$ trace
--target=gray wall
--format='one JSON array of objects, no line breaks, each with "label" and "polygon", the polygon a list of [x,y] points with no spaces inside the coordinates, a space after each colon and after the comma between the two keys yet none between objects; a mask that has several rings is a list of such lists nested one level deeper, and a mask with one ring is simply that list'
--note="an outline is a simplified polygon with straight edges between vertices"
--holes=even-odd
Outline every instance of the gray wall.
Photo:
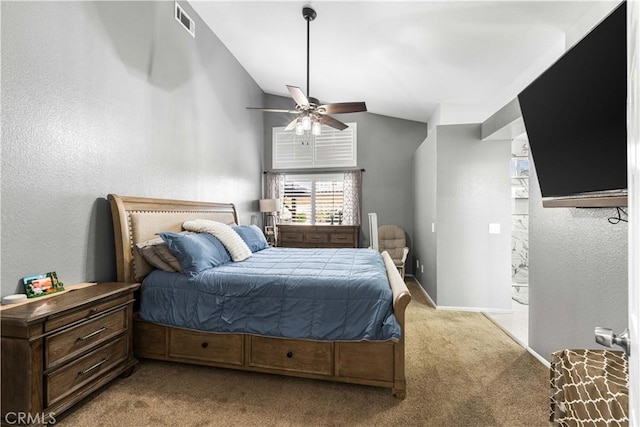
[{"label": "gray wall", "polygon": [[[430,272],[418,275],[418,280],[425,279],[427,291],[433,291],[433,280],[437,279],[437,290],[431,297],[440,306],[505,310],[510,308],[511,224],[511,209],[509,163],[511,155],[511,141],[483,142],[480,138],[481,124],[436,126],[435,137],[427,139],[416,155],[415,168],[433,167],[433,146],[435,141],[436,173],[435,177],[436,233],[435,256],[433,240],[429,235],[433,214],[428,202],[416,203],[419,209],[416,213],[416,223],[422,223],[416,236],[421,256],[426,256],[425,267],[432,266],[435,260],[437,277],[433,277]],[[433,173],[421,174],[416,172],[415,188],[425,187],[433,189]],[[489,223],[498,223],[501,227],[501,234],[488,234]],[[433,199],[433,193],[427,193],[429,199]]]},{"label": "gray wall", "polygon": [[[427,135],[427,124],[368,113],[342,114],[335,117],[344,122],[356,122],[358,126],[358,167],[367,170],[363,173],[361,247],[369,246],[368,224],[367,213],[377,212],[379,225],[388,224],[397,224],[407,232],[411,253],[413,244],[414,202],[412,183],[412,156]],[[272,163],[272,128],[285,126],[293,119],[292,114],[264,113],[265,168],[270,171]],[[290,98],[268,95],[265,98],[265,106],[281,108],[292,108],[294,104]],[[413,272],[411,265],[407,264],[407,273]]]},{"label": "gray wall", "polygon": [[552,352],[567,348],[603,348],[594,342],[594,328],[598,326],[609,327],[618,333],[627,328],[628,296],[627,254],[628,230],[627,223],[611,224],[606,219],[617,215],[614,209],[543,208],[540,190],[534,166],[530,180],[530,227],[529,346],[541,356],[549,359]]},{"label": "gray wall", "polygon": [[427,138],[420,146],[413,157],[415,214],[414,223],[414,250],[411,261],[415,269],[417,259],[423,265],[419,270],[415,270],[415,276],[433,300],[437,301],[437,230],[432,228],[432,224],[436,224],[437,202],[437,128],[430,132]]},{"label": "gray wall", "polygon": [[143,196],[233,202],[237,204],[243,222],[247,222],[260,196],[263,153],[263,124],[261,115],[247,111],[244,107],[262,103],[262,91],[188,4],[183,4],[196,23],[195,40],[173,18],[174,2],[2,2],[2,185],[1,189],[2,237],[2,296],[19,291],[20,277],[55,270],[64,283],[115,279],[115,267],[111,218],[106,197],[108,193]]}]

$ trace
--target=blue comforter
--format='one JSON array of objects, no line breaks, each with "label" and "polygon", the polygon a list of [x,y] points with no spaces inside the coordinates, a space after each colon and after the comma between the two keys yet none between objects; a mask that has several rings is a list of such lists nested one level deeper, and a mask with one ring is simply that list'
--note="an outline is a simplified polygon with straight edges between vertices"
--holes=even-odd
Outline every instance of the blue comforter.
[{"label": "blue comforter", "polygon": [[197,330],[233,333],[249,333],[263,336],[335,341],[398,340],[402,334],[392,309],[392,294],[381,255],[371,249],[315,249],[269,248],[255,253],[245,261],[229,263],[206,270],[191,278],[185,274],[154,271],[144,281],[141,293],[140,318],[151,322]]}]

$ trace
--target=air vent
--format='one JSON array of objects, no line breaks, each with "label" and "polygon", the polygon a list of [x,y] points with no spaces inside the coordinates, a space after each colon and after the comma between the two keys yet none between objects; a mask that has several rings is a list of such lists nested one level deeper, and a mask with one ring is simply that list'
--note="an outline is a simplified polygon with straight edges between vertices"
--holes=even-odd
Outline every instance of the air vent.
[{"label": "air vent", "polygon": [[185,13],[181,6],[175,1],[175,19],[190,33],[192,37],[195,37],[195,24],[193,20]]}]

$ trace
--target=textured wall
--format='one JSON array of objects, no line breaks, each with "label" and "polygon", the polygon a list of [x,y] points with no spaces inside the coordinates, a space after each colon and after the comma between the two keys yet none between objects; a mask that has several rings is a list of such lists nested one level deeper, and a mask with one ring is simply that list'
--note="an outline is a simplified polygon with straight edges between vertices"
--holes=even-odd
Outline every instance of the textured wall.
[{"label": "textured wall", "polygon": [[[369,245],[367,212],[377,212],[379,225],[388,224],[396,224],[404,228],[408,235],[410,248],[412,250],[414,202],[412,184],[412,156],[427,134],[427,124],[368,113],[355,113],[336,116],[343,122],[356,122],[358,126],[358,167],[367,170],[363,175],[361,245],[365,247]],[[292,119],[292,115],[284,114],[265,113],[264,139],[265,143],[265,163],[267,171],[272,168],[272,128],[287,125]],[[292,108],[293,102],[290,98],[267,95],[265,105],[271,107]],[[409,274],[413,271],[407,264]]]},{"label": "textured wall", "polygon": [[[446,306],[503,309],[510,309],[511,223],[511,210],[509,164],[511,156],[511,141],[482,142],[480,138],[481,125],[477,124],[441,126],[437,126],[437,255],[438,305]],[[488,234],[489,223],[498,223],[501,227],[501,234]]]},{"label": "textured wall", "polygon": [[413,162],[413,168],[414,174],[413,179],[415,207],[414,228],[414,250],[412,262],[415,270],[417,259],[423,265],[422,269],[415,272],[415,276],[427,292],[433,301],[437,303],[437,229],[432,233],[432,223],[436,224],[437,198],[437,128],[430,132],[427,138],[420,146],[414,155]]},{"label": "textured wall", "polygon": [[110,211],[105,199],[108,193],[144,196],[234,202],[240,210],[241,220],[247,223],[260,195],[263,152],[263,118],[247,111],[244,106],[261,104],[263,94],[256,84],[188,4],[183,4],[197,24],[195,40],[173,18],[174,2],[2,2],[2,207],[2,295],[16,293],[21,276],[54,270],[65,283],[115,279],[115,265]]},{"label": "textured wall", "polygon": [[[415,275],[432,299],[440,306],[493,309],[508,309],[510,305],[510,265],[511,209],[509,167],[511,152],[511,141],[497,141],[483,142],[480,138],[481,125],[477,124],[437,125],[417,151],[414,160],[414,183],[416,202],[416,253],[426,272]],[[488,223],[500,223],[501,234],[488,234]],[[431,222],[435,222],[435,233],[431,232]]]},{"label": "textured wall", "polygon": [[603,348],[595,343],[594,330],[596,326],[608,327],[620,334],[627,326],[627,259],[628,226],[623,222],[613,226],[606,219],[615,215],[615,209],[543,208],[540,190],[534,166],[530,181],[530,279],[529,346],[543,357],[549,359],[551,352],[567,348]]}]

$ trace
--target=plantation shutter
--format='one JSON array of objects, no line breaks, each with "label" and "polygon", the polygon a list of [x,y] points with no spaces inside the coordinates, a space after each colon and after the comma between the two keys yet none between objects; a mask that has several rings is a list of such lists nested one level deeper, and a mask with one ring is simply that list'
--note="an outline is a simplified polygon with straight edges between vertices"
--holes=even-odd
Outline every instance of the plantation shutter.
[{"label": "plantation shutter", "polygon": [[333,179],[326,177],[318,177],[315,181],[315,224],[321,224],[342,223],[342,219],[344,212],[344,181],[342,176]]},{"label": "plantation shutter", "polygon": [[287,176],[285,179],[283,205],[291,213],[291,222],[298,224],[313,224],[313,181],[310,176],[304,177],[295,177]]},{"label": "plantation shutter", "polygon": [[349,123],[347,128],[342,131],[323,125],[321,135],[313,136],[309,131],[302,135],[296,135],[294,131],[285,132],[283,127],[273,128],[272,135],[272,160],[274,169],[298,169],[320,167],[355,167],[357,163],[357,123]]}]

